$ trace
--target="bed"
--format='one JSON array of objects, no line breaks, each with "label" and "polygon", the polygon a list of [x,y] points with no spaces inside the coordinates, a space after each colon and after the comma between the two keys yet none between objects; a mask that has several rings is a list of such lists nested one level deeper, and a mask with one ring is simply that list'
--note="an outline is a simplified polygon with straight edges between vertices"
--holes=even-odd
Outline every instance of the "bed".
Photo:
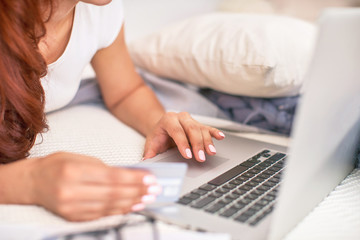
[{"label": "bed", "polygon": [[[103,160],[108,165],[129,165],[139,162],[142,156],[144,137],[115,119],[106,109],[101,102],[91,101],[83,101],[47,115],[50,130],[39,139],[31,151],[31,156],[41,156],[58,151],[67,151],[95,156]],[[360,239],[360,170],[356,169],[306,218],[285,238],[287,239]],[[168,77],[159,77],[156,73],[146,70],[142,67],[138,69],[145,80],[156,90],[158,95],[168,110],[185,111],[191,112],[196,119],[203,123],[223,129],[230,134],[234,134],[287,146],[291,141],[289,137],[280,133],[233,121],[219,112],[219,108],[210,101],[206,102],[193,83],[183,82],[174,82]],[[219,9],[220,0],[198,0],[188,1],[174,0],[170,1],[162,0],[145,1],[139,0],[123,0],[124,4],[126,20],[126,34],[129,45],[169,24],[201,14],[215,11]],[[0,205],[0,234],[8,229],[20,229],[15,226],[20,226],[25,229],[34,226],[41,228],[52,226],[72,226],[72,224],[65,221],[39,207],[33,206]],[[179,107],[178,102],[169,103],[167,92],[177,84],[181,87],[183,93],[178,97],[183,98],[192,95],[190,99],[200,97],[209,108],[194,109],[192,104]],[[94,75],[89,66],[83,73],[83,79],[91,79]],[[156,83],[169,80],[171,86],[162,91],[163,85]],[[210,109],[207,113],[204,109]]]}]

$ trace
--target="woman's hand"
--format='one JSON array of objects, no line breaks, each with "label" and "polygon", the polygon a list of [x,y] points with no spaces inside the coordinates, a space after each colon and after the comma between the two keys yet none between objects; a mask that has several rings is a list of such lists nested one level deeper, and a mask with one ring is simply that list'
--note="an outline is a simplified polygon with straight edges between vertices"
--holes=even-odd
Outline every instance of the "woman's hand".
[{"label": "woman's hand", "polygon": [[212,138],[213,137],[218,140],[224,139],[225,135],[220,131],[218,129],[202,125],[191,117],[189,113],[183,112],[179,113],[169,112],[162,117],[153,130],[147,137],[144,152],[144,159],[150,158],[155,156],[159,153],[161,153],[176,145],[183,158],[190,159],[194,156],[197,161],[204,162],[206,159],[205,153],[212,155],[216,154],[216,150],[213,143]]},{"label": "woman's hand", "polygon": [[110,167],[106,165],[99,160],[91,157],[68,153],[56,153],[35,161],[31,171],[31,185],[33,190],[34,202],[59,215],[70,221],[83,221],[96,219],[105,216],[118,214],[122,214],[143,209],[145,203],[150,202],[155,200],[155,195],[161,191],[159,186],[156,183],[156,179],[146,171],[122,168]]}]

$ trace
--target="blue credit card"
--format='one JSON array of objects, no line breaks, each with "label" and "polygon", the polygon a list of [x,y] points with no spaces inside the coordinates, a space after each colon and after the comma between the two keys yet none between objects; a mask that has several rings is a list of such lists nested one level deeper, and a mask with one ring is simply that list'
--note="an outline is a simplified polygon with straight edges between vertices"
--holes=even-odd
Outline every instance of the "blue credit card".
[{"label": "blue credit card", "polygon": [[143,169],[148,171],[152,173],[157,179],[158,184],[162,187],[162,191],[160,195],[157,196],[156,203],[168,203],[177,201],[180,195],[183,181],[188,167],[186,163],[163,163],[165,162],[157,163],[147,163],[143,162],[132,166],[129,166],[129,168],[134,168]]}]

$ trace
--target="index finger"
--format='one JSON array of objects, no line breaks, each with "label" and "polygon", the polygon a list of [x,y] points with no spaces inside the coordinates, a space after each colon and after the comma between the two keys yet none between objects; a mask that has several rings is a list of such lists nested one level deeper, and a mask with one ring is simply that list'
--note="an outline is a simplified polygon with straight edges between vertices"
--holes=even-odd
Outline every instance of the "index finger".
[{"label": "index finger", "polygon": [[96,172],[90,175],[85,181],[91,183],[111,185],[132,184],[136,184],[149,185],[156,184],[156,178],[152,174],[147,171],[140,169],[134,169],[119,167],[114,167],[104,166],[104,168],[98,168]]}]

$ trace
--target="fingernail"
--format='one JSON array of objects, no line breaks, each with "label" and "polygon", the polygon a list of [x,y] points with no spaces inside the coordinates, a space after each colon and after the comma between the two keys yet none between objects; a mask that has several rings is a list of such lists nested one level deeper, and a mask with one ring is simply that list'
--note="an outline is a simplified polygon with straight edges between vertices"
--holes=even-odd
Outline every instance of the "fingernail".
[{"label": "fingernail", "polygon": [[155,176],[151,175],[146,175],[145,177],[144,175],[143,182],[145,185],[151,185],[156,184],[157,181],[156,180]]},{"label": "fingernail", "polygon": [[198,153],[199,155],[199,159],[203,161],[205,161],[206,160],[204,151],[202,150],[201,149]]},{"label": "fingernail", "polygon": [[214,146],[210,144],[209,146],[209,150],[213,153],[216,153],[216,150]]},{"label": "fingernail", "polygon": [[222,137],[225,137],[225,134],[222,132],[217,133]]},{"label": "fingernail", "polygon": [[154,202],[156,200],[156,196],[154,195],[144,195],[141,200],[143,204],[144,203],[146,204]]},{"label": "fingernail", "polygon": [[188,148],[184,151],[186,152],[186,156],[189,158],[192,158],[192,154],[190,149]]},{"label": "fingernail", "polygon": [[156,195],[160,194],[162,190],[161,186],[157,185],[153,185],[149,187],[148,188],[147,190],[148,194],[152,195]]},{"label": "fingernail", "polygon": [[138,204],[133,205],[131,209],[133,210],[131,211],[140,211],[144,209],[145,207],[146,206],[142,203],[138,203]]}]

